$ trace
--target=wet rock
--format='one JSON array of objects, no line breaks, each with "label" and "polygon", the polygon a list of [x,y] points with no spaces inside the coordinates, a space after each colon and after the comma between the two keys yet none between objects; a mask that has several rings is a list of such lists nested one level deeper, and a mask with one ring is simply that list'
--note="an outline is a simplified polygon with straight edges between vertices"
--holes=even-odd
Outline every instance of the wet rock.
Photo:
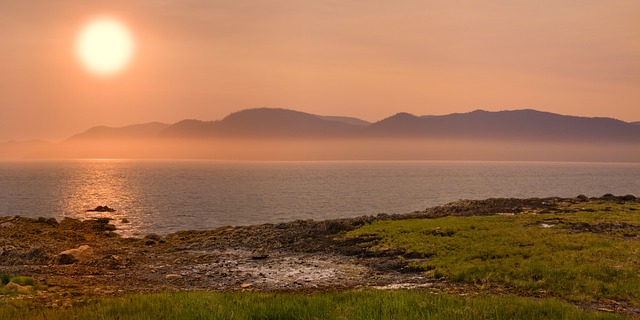
[{"label": "wet rock", "polygon": [[620,196],[621,200],[626,201],[635,201],[638,199],[633,195],[630,194],[626,195],[621,197]]},{"label": "wet rock", "polygon": [[96,208],[87,210],[87,212],[115,212],[116,210],[107,206],[97,206]]},{"label": "wet rock", "polygon": [[57,220],[54,218],[50,218],[38,217],[35,221],[36,223],[43,224],[51,226],[57,226],[58,224]]},{"label": "wet rock", "polygon": [[145,243],[147,245],[152,245],[156,243],[156,242],[161,243],[165,243],[165,241],[160,235],[156,234],[149,234],[144,237]]}]

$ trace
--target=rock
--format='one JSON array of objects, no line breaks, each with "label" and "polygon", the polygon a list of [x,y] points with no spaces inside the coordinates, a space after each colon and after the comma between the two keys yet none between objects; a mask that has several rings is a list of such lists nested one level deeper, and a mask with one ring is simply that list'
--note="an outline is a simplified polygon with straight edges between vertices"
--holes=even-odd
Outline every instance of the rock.
[{"label": "rock", "polygon": [[53,257],[50,262],[51,264],[58,265],[64,265],[73,264],[77,262],[91,259],[93,255],[93,251],[89,245],[83,245],[77,248],[66,250]]},{"label": "rock", "polygon": [[96,208],[87,210],[87,212],[115,212],[116,210],[107,206],[97,206]]},{"label": "rock", "polygon": [[169,280],[180,279],[182,278],[182,275],[176,274],[167,274],[166,276],[165,274],[165,279]]},{"label": "rock", "polygon": [[243,289],[251,287],[253,285],[250,283],[244,283],[241,285],[241,289],[242,287]]},{"label": "rock", "polygon": [[38,260],[42,261],[42,260],[46,261],[49,255],[42,249],[41,248],[37,248],[29,251],[24,255],[24,259],[29,260]]},{"label": "rock", "polygon": [[7,255],[9,253],[18,249],[17,247],[9,245],[4,246],[0,247],[0,256]]},{"label": "rock", "polygon": [[80,247],[63,251],[60,254],[70,255],[79,260],[87,260],[91,258],[93,254],[93,251],[90,246],[86,245],[85,245],[80,246]]},{"label": "rock", "polygon": [[145,243],[147,245],[152,245],[156,243],[156,242],[160,243],[164,243],[166,242],[160,235],[154,234],[149,234],[144,237]]},{"label": "rock", "polygon": [[18,284],[13,282],[9,282],[9,283],[5,285],[5,288],[12,291],[16,291],[20,288],[22,288],[22,286]]},{"label": "rock", "polygon": [[36,223],[43,224],[51,226],[57,226],[58,224],[57,220],[54,218],[49,218],[39,217],[35,219],[35,221]]},{"label": "rock", "polygon": [[127,218],[123,218],[121,221],[121,223],[126,224],[126,223],[130,223],[130,222]]},{"label": "rock", "polygon": [[637,199],[634,195],[628,194],[629,195],[625,195],[621,197],[621,200],[626,201],[636,201]]},{"label": "rock", "polygon": [[5,222],[1,224],[0,223],[0,228],[5,229],[13,229],[15,226],[15,224],[11,222]]},{"label": "rock", "polygon": [[266,259],[269,255],[267,252],[267,250],[263,248],[256,250],[254,250],[251,254],[251,259],[257,260]]},{"label": "rock", "polygon": [[54,256],[51,260],[51,264],[56,265],[66,265],[73,264],[79,261],[79,260],[74,257],[74,256],[66,254],[61,254]]},{"label": "rock", "polygon": [[16,292],[22,294],[30,293],[32,288],[32,286],[22,286],[18,284],[13,282],[9,282],[9,283],[5,285],[5,288],[11,291]]},{"label": "rock", "polygon": [[589,201],[589,198],[586,196],[582,194],[579,195],[575,198],[581,202],[584,202]]},{"label": "rock", "polygon": [[608,200],[615,200],[616,197],[612,194],[611,193],[608,193],[604,194],[601,198],[601,199]]}]

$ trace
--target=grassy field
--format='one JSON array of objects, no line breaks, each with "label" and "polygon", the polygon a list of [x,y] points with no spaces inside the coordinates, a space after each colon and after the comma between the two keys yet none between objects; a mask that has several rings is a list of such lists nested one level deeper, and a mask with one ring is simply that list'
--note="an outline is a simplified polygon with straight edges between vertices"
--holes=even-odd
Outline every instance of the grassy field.
[{"label": "grassy field", "polygon": [[430,294],[418,291],[365,291],[359,292],[351,292],[304,294],[229,293],[192,292],[137,295],[91,302],[68,309],[30,309],[25,306],[16,307],[6,302],[0,302],[0,319],[130,319],[134,320],[153,319],[283,319],[350,319],[495,319],[623,319],[622,317],[605,313],[585,312],[569,304],[547,299],[538,300],[508,296],[504,297],[486,296],[470,297]]},{"label": "grassy field", "polygon": [[345,237],[371,239],[363,246],[369,246],[372,251],[402,252],[397,258],[406,261],[415,268],[422,269],[434,277],[475,284],[479,286],[508,288],[511,292],[529,296],[554,296],[570,302],[591,302],[606,299],[628,302],[636,306],[640,304],[640,208],[638,204],[618,204],[607,202],[585,204],[572,204],[565,208],[568,213],[558,214],[534,214],[461,217],[449,217],[433,219],[378,221],[350,232]]}]

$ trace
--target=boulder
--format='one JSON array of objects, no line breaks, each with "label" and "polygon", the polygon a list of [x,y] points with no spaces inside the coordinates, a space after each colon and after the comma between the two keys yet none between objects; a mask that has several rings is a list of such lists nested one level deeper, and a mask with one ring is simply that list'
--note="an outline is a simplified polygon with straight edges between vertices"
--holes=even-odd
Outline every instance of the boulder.
[{"label": "boulder", "polygon": [[87,245],[82,245],[80,247],[63,251],[57,255],[52,258],[51,263],[59,265],[66,265],[76,263],[76,262],[90,260],[93,256],[93,251],[91,247]]},{"label": "boulder", "polygon": [[58,265],[66,265],[73,264],[79,261],[78,259],[77,259],[71,255],[65,254],[58,254],[51,259],[51,264]]},{"label": "boulder", "polygon": [[11,291],[16,292],[22,294],[30,293],[32,288],[32,286],[23,286],[13,282],[9,282],[9,283],[5,285],[5,288]]},{"label": "boulder", "polygon": [[70,255],[79,260],[86,260],[90,259],[93,255],[93,251],[91,247],[87,245],[83,245],[76,248],[63,251],[59,254],[63,254]]}]

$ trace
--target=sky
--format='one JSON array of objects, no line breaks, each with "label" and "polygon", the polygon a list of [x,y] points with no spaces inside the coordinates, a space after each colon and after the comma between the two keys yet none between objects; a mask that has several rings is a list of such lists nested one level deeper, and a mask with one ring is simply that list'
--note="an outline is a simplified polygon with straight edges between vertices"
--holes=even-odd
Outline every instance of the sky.
[{"label": "sky", "polygon": [[[97,125],[119,126],[156,121],[172,123],[185,119],[216,120],[243,108],[278,107],[325,115],[341,115],[376,121],[401,111],[421,115],[435,115],[476,110],[507,110],[531,108],[563,114],[612,117],[627,121],[640,121],[640,0],[408,0],[402,1],[380,0],[191,0],[0,1],[0,141],[38,139],[57,141]],[[126,24],[136,42],[133,58],[121,73],[108,77],[98,77],[85,69],[73,50],[83,26],[98,17],[110,16]]]}]

